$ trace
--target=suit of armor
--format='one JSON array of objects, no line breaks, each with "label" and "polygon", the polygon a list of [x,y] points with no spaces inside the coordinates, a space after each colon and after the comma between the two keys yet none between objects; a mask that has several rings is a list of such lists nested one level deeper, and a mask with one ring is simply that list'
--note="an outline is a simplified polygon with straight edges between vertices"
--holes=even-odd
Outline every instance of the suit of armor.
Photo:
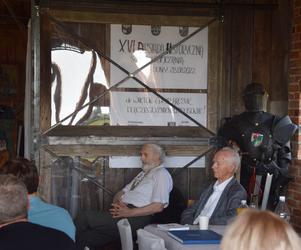
[{"label": "suit of armor", "polygon": [[257,175],[266,175],[266,173],[274,174],[274,184],[279,177],[279,174],[288,178],[288,168],[291,162],[291,155],[290,148],[288,143],[282,145],[275,141],[273,137],[273,129],[274,125],[280,118],[269,113],[265,112],[243,112],[242,114],[235,116],[230,120],[220,129],[219,134],[221,136],[227,141],[235,141],[240,149],[242,155],[241,172],[241,183],[248,191],[250,178],[253,173],[253,168],[255,167]]},{"label": "suit of armor", "polygon": [[263,184],[267,173],[273,174],[273,178],[268,207],[272,209],[277,201],[279,193],[283,187],[289,180],[288,169],[291,163],[291,153],[289,143],[289,139],[295,130],[287,129],[282,130],[281,133],[287,133],[286,140],[277,140],[277,133],[275,133],[281,123],[282,118],[263,111],[261,96],[264,92],[261,84],[256,83],[250,83],[245,90],[245,101],[246,111],[226,121],[217,134],[222,140],[224,145],[235,142],[239,148],[242,156],[241,169],[241,183],[250,195],[253,190],[250,190],[250,180],[255,171],[257,175],[263,176]]}]

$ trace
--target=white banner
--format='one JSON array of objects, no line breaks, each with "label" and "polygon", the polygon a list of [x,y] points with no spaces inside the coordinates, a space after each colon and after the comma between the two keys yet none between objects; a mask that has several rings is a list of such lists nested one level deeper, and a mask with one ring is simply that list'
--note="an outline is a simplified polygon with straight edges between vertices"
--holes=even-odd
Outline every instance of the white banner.
[{"label": "white banner", "polygon": [[[111,158],[110,156],[109,167],[112,168],[138,168],[142,166],[141,163],[140,157],[136,157],[132,156],[130,157],[126,157],[112,156]],[[181,168],[196,158],[194,157],[183,157],[185,156],[178,157],[172,156],[174,157],[166,157],[165,159],[164,166],[167,168]],[[190,164],[189,168],[204,168],[205,166],[205,157],[203,157],[191,165]]]},{"label": "white banner", "polygon": [[[171,121],[173,126],[196,126],[196,124],[175,109],[170,106],[152,93],[138,92],[111,92],[111,123],[115,125],[142,125],[167,126]],[[206,127],[207,109],[207,94],[185,93],[161,93],[160,94],[187,114]]]},{"label": "white banner", "polygon": [[[171,53],[166,55],[157,61],[153,63],[139,73],[137,77],[144,82],[151,88],[191,89],[207,89],[207,66],[208,44],[208,27],[204,29],[189,39],[184,43],[175,48]],[[151,26],[139,25],[132,25],[128,34],[122,29],[122,25],[111,25],[111,58],[117,62],[127,70],[133,72],[150,61],[171,46],[175,44],[197,29],[192,27],[185,27],[187,32],[180,32],[183,27],[155,26],[161,31],[155,36]],[[125,73],[115,67],[111,67],[111,84],[115,84],[125,77]],[[132,80],[129,80],[120,86],[122,87],[142,87]]]},{"label": "white banner", "polygon": [[[201,92],[206,92],[207,86],[208,29],[209,28],[205,28],[169,53],[144,69],[135,76],[148,86],[155,89],[160,89],[160,94],[197,121],[206,127],[207,120],[207,94]],[[118,63],[128,71],[132,73],[141,67],[197,29],[194,27],[178,27],[156,26],[134,25],[111,25],[111,58]],[[129,91],[111,91],[110,102],[110,119],[111,125],[142,125],[165,126],[169,125],[178,126],[196,126],[196,124],[167,104],[161,99],[150,92],[143,92],[137,90],[145,88],[134,80],[130,79],[118,86],[121,88],[130,88]],[[113,157],[110,157],[110,167],[126,168],[141,167],[140,157]],[[182,167],[195,158],[193,157],[167,157],[165,164],[166,166],[175,168]],[[124,72],[112,65],[110,75],[111,86],[119,82],[127,76]],[[193,167],[205,167],[203,158],[193,164]],[[191,89],[193,93],[188,93]]]}]

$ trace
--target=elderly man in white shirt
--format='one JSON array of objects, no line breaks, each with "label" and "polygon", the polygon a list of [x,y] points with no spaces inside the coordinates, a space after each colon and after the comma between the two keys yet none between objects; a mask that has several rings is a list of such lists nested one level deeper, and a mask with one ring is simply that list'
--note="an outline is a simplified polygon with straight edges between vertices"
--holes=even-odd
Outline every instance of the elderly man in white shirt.
[{"label": "elderly man in white shirt", "polygon": [[240,158],[237,152],[231,148],[225,147],[218,151],[214,156],[212,168],[214,173],[214,177],[217,179],[215,183],[213,183],[206,189],[202,193],[199,200],[194,205],[183,212],[181,218],[181,223],[186,224],[197,224],[199,215],[209,216],[209,224],[227,224],[227,221],[236,215],[236,210],[239,206],[242,200],[247,199],[247,194],[245,190],[237,181],[233,176],[240,164]]},{"label": "elderly man in white shirt", "polygon": [[172,179],[169,173],[163,166],[165,154],[164,150],[159,145],[153,144],[146,144],[142,146],[141,152],[142,170],[133,180],[114,196],[112,206],[109,213],[103,213],[96,211],[88,211],[79,215],[75,222],[77,228],[76,241],[79,250],[87,246],[91,249],[97,248],[98,249],[113,241],[119,240],[119,233],[116,223],[121,218],[128,218],[132,228],[132,232],[135,233],[137,229],[142,228],[151,222],[152,215],[161,211],[168,206],[169,199],[169,195],[172,189],[173,184]]}]

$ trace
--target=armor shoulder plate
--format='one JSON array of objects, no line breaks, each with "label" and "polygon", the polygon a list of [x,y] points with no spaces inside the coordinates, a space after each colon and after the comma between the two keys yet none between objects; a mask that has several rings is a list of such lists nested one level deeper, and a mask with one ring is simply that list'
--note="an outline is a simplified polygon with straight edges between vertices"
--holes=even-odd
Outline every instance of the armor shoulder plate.
[{"label": "armor shoulder plate", "polygon": [[275,140],[276,141],[280,144],[283,145],[287,143],[291,138],[296,131],[298,127],[296,124],[292,123],[291,118],[290,120],[289,116],[285,116],[281,118],[280,118],[273,127],[273,136]]}]

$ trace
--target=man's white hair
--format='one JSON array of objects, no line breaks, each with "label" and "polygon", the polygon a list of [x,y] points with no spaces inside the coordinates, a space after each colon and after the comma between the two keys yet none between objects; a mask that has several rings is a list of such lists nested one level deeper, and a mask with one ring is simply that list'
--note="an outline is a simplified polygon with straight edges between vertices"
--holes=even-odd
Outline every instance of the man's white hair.
[{"label": "man's white hair", "polygon": [[159,154],[159,157],[160,163],[163,163],[165,159],[166,156],[165,151],[162,146],[159,145],[154,143],[148,143],[143,145],[144,146],[151,147],[153,150]]},{"label": "man's white hair", "polygon": [[221,149],[220,148],[219,152],[228,152],[230,155],[231,156],[226,159],[230,162],[229,163],[234,165],[235,167],[234,171],[238,171],[237,170],[240,166],[241,162],[241,158],[239,154],[235,149],[229,147],[225,147]]}]

